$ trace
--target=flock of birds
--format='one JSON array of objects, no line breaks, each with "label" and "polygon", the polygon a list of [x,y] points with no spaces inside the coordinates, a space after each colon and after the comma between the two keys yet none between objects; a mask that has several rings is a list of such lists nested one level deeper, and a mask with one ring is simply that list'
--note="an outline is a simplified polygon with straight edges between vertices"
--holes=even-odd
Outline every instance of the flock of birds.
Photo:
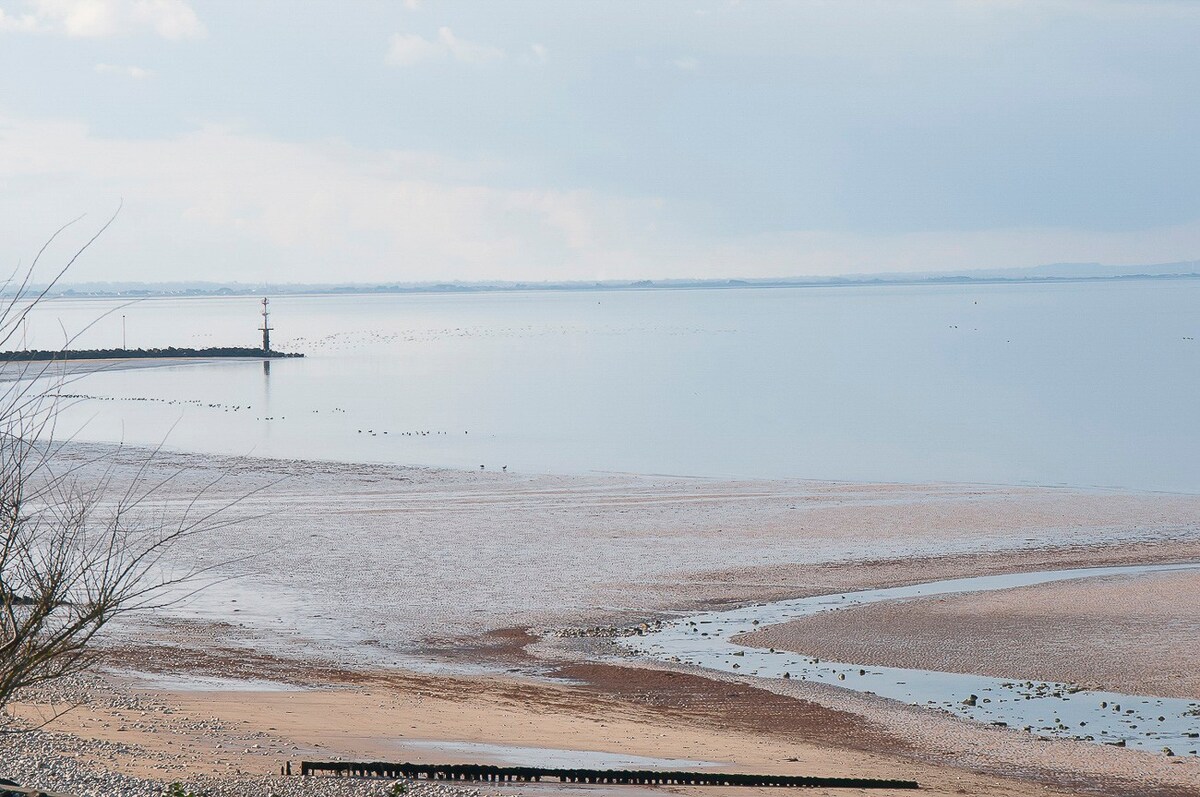
[{"label": "flock of birds", "polygon": [[726,328],[719,329],[696,327],[651,325],[641,326],[616,326],[564,325],[551,324],[547,325],[445,327],[411,328],[388,332],[376,330],[351,330],[316,336],[293,336],[279,341],[281,348],[292,350],[350,351],[395,343],[422,343],[459,338],[525,338],[570,335],[620,335],[646,333],[671,336],[707,333],[731,333],[737,330]]},{"label": "flock of birds", "polygon": [[[491,327],[454,327],[419,329],[408,329],[391,332],[372,330],[352,330],[311,337],[305,336],[293,336],[281,344],[299,350],[319,350],[344,351],[391,343],[420,343],[453,338],[494,337],[524,337],[540,334],[546,334],[546,330],[531,326],[497,328]],[[564,327],[555,331],[562,333],[568,332],[570,328]]]},{"label": "flock of birds", "polygon": [[[443,435],[447,435],[450,433],[443,431],[412,431],[398,432],[396,436],[424,437]],[[370,429],[357,429],[357,434],[368,434],[369,436],[388,435],[389,431],[385,430],[380,432]],[[469,432],[464,431],[464,435]]]},{"label": "flock of birds", "polygon": [[129,397],[109,396],[101,396],[89,394],[58,393],[53,396],[57,399],[86,400],[110,402],[122,401],[156,403],[168,405],[189,406],[194,407],[220,410],[226,412],[247,410],[251,409],[251,405],[231,405],[217,402],[213,403],[208,403],[197,400],[170,399],[142,396]]},{"label": "flock of birds", "polygon": [[[123,401],[153,403],[217,410],[224,412],[250,411],[253,405],[231,405],[218,402],[203,402],[199,400],[169,399],[144,396],[129,397],[111,396],[77,393],[58,393],[55,397],[60,399],[111,402]],[[390,430],[359,429],[355,433],[376,437],[380,436],[407,437],[411,438],[449,436],[451,432],[436,430],[418,430],[397,432],[393,435]],[[269,421],[279,421],[286,420],[286,416],[256,416],[256,420]],[[346,414],[346,409],[339,407],[334,407],[327,412],[334,414]],[[502,465],[500,470],[507,473],[507,465]],[[486,465],[480,463],[479,470],[486,470]],[[317,414],[321,411],[313,409],[310,413]],[[468,430],[463,430],[464,435],[470,434]]]},{"label": "flock of birds", "polygon": [[[252,405],[238,405],[183,399],[170,399],[146,396],[121,397],[79,393],[57,393],[54,397],[58,399],[106,402],[130,402],[155,403],[170,406],[190,407],[228,412],[249,411],[253,409]],[[411,438],[424,437],[449,436],[451,432],[435,430],[418,430],[402,431],[393,433],[389,430],[378,430],[357,428],[356,433],[376,437],[380,435]],[[287,416],[280,416],[255,416],[255,420],[268,421],[285,421]],[[339,407],[334,407],[327,411],[330,414],[346,414],[346,409]],[[321,410],[313,409],[310,414],[320,414]],[[470,432],[463,430],[464,435]]]}]

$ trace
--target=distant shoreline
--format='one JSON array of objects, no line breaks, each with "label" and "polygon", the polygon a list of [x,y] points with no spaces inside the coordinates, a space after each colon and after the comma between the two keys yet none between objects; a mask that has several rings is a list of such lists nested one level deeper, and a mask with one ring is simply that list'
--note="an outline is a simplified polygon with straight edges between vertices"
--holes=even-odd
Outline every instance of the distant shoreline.
[{"label": "distant shoreline", "polygon": [[509,292],[590,292],[799,288],[870,287],[929,285],[1001,285],[1186,280],[1200,279],[1200,271],[1168,273],[1091,274],[1075,275],[1007,275],[999,274],[972,276],[963,274],[936,275],[930,274],[915,275],[799,278],[725,279],[676,279],[612,281],[389,283],[332,284],[264,283],[252,285],[210,283],[202,286],[185,283],[129,283],[127,287],[70,287],[50,292],[46,298],[114,299],[275,296],[288,295],[399,295],[500,293]]}]

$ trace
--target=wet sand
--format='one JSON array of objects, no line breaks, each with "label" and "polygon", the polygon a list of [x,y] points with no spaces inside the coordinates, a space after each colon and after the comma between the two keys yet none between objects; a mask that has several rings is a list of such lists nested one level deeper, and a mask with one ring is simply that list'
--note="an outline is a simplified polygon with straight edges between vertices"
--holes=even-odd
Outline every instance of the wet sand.
[{"label": "wet sand", "polygon": [[[932,568],[951,575],[1044,567],[1047,562],[1114,563],[1200,559],[1200,496],[955,485],[882,485],[794,481],[754,482],[609,474],[569,477],[162,454],[147,472],[152,480],[183,470],[161,493],[168,510],[186,507],[197,489],[208,488],[197,509],[212,509],[261,486],[226,514],[246,520],[207,536],[182,558],[233,579],[220,582],[174,614],[233,624],[279,653],[294,648],[390,664],[436,645],[453,647],[492,629],[517,626],[551,628],[637,623],[660,613],[926,579]],[[114,486],[142,461],[140,452],[81,445],[63,453],[62,461],[88,478],[115,465]]]},{"label": "wet sand", "polygon": [[[509,677],[455,678],[382,671],[348,674],[300,691],[151,691],[127,693],[118,683],[112,695],[54,721],[55,730],[82,739],[121,744],[123,752],[105,764],[140,777],[227,776],[276,773],[283,761],[307,759],[392,760],[518,764],[559,756],[586,766],[594,755],[637,756],[692,763],[688,768],[770,773],[917,779],[925,794],[1060,795],[1083,793],[1073,787],[966,770],[952,762],[922,761],[902,754],[908,743],[855,715],[809,702],[690,675],[592,666],[571,671],[579,680],[573,685]],[[1169,775],[1152,771],[1122,781],[1124,792],[1163,795],[1187,794]],[[581,787],[542,783],[537,792],[579,792]],[[36,717],[47,708],[28,704],[18,708],[25,717]],[[704,788],[671,788],[672,793],[712,793]],[[612,794],[636,794],[640,790],[608,789]],[[847,794],[846,790],[820,790],[814,794]],[[472,745],[486,745],[485,753],[471,751]]]},{"label": "wet sand", "polygon": [[[1072,742],[1051,742],[817,684],[763,683],[687,670],[646,669],[622,658],[605,634],[692,609],[960,576],[1077,566],[1200,560],[1200,496],[969,485],[874,485],[799,481],[745,482],[606,474],[569,478],[164,454],[149,468],[152,479],[187,467],[162,495],[169,511],[183,506],[197,488],[221,476],[199,505],[202,510],[266,485],[234,508],[246,519],[179,557],[231,577],[165,615],[125,628],[109,642],[106,684],[89,688],[95,699],[50,726],[71,734],[130,742],[146,752],[110,763],[161,776],[166,772],[273,772],[285,758],[356,757],[463,761],[462,742],[581,750],[719,762],[744,771],[916,778],[934,794],[1200,794],[1200,762]],[[62,456],[85,477],[107,468],[118,486],[142,460],[142,453],[77,445]],[[173,684],[191,674],[306,685],[305,691],[181,690]],[[156,685],[128,683],[129,669],[171,675]],[[123,707],[131,700],[150,707],[135,719]],[[27,718],[45,711],[31,704],[19,708]]]},{"label": "wet sand", "polygon": [[1200,613],[1200,572],[1187,571],[1071,581],[992,592],[881,603],[820,614],[738,637],[739,643],[802,652],[834,661],[979,674],[1002,678],[1056,681],[1127,693],[1200,700]]},{"label": "wet sand", "polygon": [[[142,777],[232,776],[275,773],[286,759],[398,760],[518,764],[583,750],[574,760],[588,762],[590,753],[686,760],[733,771],[916,779],[926,794],[1050,795],[1085,794],[1176,796],[1196,794],[1200,767],[1194,762],[1092,745],[1047,741],[986,726],[967,725],[948,717],[811,684],[752,684],[729,677],[708,678],[695,673],[586,663],[562,664],[552,679],[517,676],[454,677],[387,670],[341,670],[261,657],[237,659],[239,674],[302,688],[216,690],[169,683],[133,685],[119,674],[85,687],[92,700],[53,722],[51,728],[71,738],[121,745],[102,765]],[[158,665],[169,671],[226,672],[221,655],[191,653],[186,663],[159,656]],[[49,715],[49,705],[18,705],[19,715],[35,720]],[[126,663],[145,661],[145,651],[129,650]],[[579,791],[546,783],[538,791]],[[687,793],[710,793],[703,788],[670,789]],[[484,754],[469,749],[478,743],[489,746]]]}]

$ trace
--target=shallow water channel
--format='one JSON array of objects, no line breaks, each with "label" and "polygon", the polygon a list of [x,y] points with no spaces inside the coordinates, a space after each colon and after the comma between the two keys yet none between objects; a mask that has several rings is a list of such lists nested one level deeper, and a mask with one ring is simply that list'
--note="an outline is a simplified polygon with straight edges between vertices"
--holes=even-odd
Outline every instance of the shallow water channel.
[{"label": "shallow water channel", "polygon": [[1120,744],[1157,752],[1168,746],[1177,755],[1197,755],[1200,748],[1200,701],[1079,690],[1077,686],[1051,682],[1021,681],[966,674],[832,662],[790,652],[747,647],[729,641],[736,635],[822,612],[892,600],[998,590],[1075,579],[1200,568],[1200,563],[1189,564],[1088,568],[954,579],[915,585],[809,597],[687,616],[645,636],[627,638],[621,642],[643,656],[760,678],[785,678],[815,681],[943,711],[979,722],[1011,727],[1044,736]]},{"label": "shallow water channel", "polygon": [[433,750],[439,754],[468,755],[468,761],[512,766],[612,769],[645,769],[652,768],[677,770],[721,767],[722,763],[711,761],[640,756],[628,754],[473,742],[455,742],[439,740],[418,740],[405,739],[396,741],[399,749],[425,752]]}]

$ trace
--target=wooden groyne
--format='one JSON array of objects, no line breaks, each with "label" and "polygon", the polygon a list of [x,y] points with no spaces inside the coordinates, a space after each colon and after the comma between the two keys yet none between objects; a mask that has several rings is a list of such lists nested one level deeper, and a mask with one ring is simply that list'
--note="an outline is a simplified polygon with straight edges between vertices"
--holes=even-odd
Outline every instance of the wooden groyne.
[{"label": "wooden groyne", "polygon": [[0,797],[72,797],[65,794],[24,787],[10,780],[4,778],[0,778]]},{"label": "wooden groyne", "polygon": [[321,762],[301,761],[300,775],[329,775],[349,777],[374,777],[419,780],[506,782],[539,782],[543,780],[556,780],[563,783],[626,785],[680,785],[813,788],[903,789],[919,789],[918,783],[910,780],[799,776],[647,770],[611,770],[528,767],[509,767],[463,764],[437,765],[373,762]]}]

